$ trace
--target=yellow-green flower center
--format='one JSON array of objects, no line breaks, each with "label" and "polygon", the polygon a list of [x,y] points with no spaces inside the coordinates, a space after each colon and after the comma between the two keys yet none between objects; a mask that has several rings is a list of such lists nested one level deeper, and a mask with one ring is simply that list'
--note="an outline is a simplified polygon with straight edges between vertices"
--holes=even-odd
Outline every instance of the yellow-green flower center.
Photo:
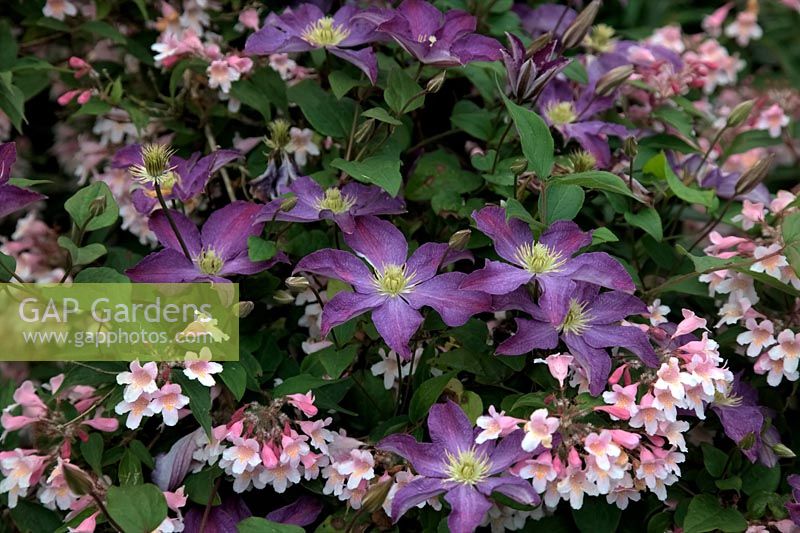
[{"label": "yellow-green flower center", "polygon": [[355,204],[355,198],[342,194],[338,188],[333,187],[327,189],[322,197],[318,201],[316,207],[320,210],[329,210],[332,212],[337,214],[349,211],[349,209]]},{"label": "yellow-green flower center", "polygon": [[615,32],[614,28],[605,24],[599,24],[594,26],[589,34],[584,39],[584,45],[599,52],[608,52],[612,50],[616,42],[614,38]]},{"label": "yellow-green flower center", "polygon": [[448,451],[446,455],[447,462],[446,471],[448,475],[448,480],[464,484],[474,485],[482,481],[487,478],[490,467],[489,460],[485,455],[476,453],[474,449],[464,451],[459,450],[456,456]]},{"label": "yellow-green flower center", "polygon": [[585,310],[586,304],[573,299],[570,301],[569,308],[560,327],[561,331],[578,335],[582,334],[585,330],[591,317]]},{"label": "yellow-green flower center", "polygon": [[517,261],[528,271],[534,274],[557,271],[566,261],[562,257],[560,253],[541,243],[522,244],[517,250],[516,255]]},{"label": "yellow-green flower center", "polygon": [[174,151],[168,145],[154,144],[148,144],[143,146],[141,150],[142,164],[133,165],[130,169],[131,174],[139,181],[160,185],[171,189],[177,180],[177,176],[173,171],[175,167],[170,165],[170,159],[174,155]]},{"label": "yellow-green flower center", "polygon": [[302,38],[311,44],[319,47],[332,46],[337,45],[349,36],[350,31],[341,25],[334,25],[334,19],[331,17],[324,17],[308,25],[302,34]]},{"label": "yellow-green flower center", "polygon": [[223,259],[219,256],[215,250],[209,248],[201,251],[200,255],[196,259],[196,263],[203,274],[211,275],[215,275],[220,272],[224,264]]},{"label": "yellow-green flower center", "polygon": [[584,150],[577,150],[569,155],[568,159],[573,171],[577,173],[595,170],[597,162],[595,157],[590,153]]},{"label": "yellow-green flower center", "polygon": [[546,111],[547,116],[553,125],[559,126],[571,123],[577,119],[577,115],[574,107],[571,102],[558,102],[548,107]]},{"label": "yellow-green flower center", "polygon": [[379,292],[394,297],[410,291],[412,287],[412,280],[415,273],[407,274],[404,266],[388,265],[384,267],[382,272],[376,272],[375,284]]}]

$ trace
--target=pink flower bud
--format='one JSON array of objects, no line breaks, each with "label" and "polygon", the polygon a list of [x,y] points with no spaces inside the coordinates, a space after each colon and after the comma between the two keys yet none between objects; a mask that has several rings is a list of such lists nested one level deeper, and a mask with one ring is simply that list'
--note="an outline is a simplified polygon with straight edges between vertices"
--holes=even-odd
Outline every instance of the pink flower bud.
[{"label": "pink flower bud", "polygon": [[58,97],[57,102],[60,106],[65,106],[75,98],[81,91],[79,90],[70,90]]},{"label": "pink flower bud", "polygon": [[640,437],[636,434],[622,430],[616,429],[610,430],[613,442],[627,449],[634,449],[640,444]]},{"label": "pink flower bud", "polygon": [[85,90],[78,96],[77,101],[78,104],[83,105],[87,103],[90,99],[92,95],[92,94],[91,90]]}]

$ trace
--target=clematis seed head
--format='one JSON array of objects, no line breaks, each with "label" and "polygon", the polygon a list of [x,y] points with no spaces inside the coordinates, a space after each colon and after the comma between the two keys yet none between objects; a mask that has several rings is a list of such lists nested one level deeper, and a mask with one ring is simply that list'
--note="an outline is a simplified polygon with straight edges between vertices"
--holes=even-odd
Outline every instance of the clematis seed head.
[{"label": "clematis seed head", "polygon": [[170,165],[170,161],[175,151],[167,145],[157,144],[147,144],[142,146],[141,151],[142,163],[131,166],[130,171],[136,180],[144,183],[157,184],[171,189],[171,188],[177,180],[177,176],[173,171],[175,167]]}]

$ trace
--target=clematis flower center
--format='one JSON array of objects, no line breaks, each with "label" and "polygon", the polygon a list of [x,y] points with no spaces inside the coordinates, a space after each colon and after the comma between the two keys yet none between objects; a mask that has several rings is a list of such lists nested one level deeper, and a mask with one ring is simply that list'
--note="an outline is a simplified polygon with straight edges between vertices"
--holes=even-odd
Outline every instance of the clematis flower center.
[{"label": "clematis flower center", "polygon": [[334,19],[331,17],[323,17],[312,23],[307,26],[301,35],[304,40],[318,47],[333,46],[337,45],[349,36],[350,31],[342,25],[334,25]]},{"label": "clematis flower center", "polygon": [[582,334],[585,330],[591,317],[585,310],[586,304],[573,299],[570,301],[569,308],[560,327],[561,331],[578,335]]},{"label": "clematis flower center", "polygon": [[402,294],[410,292],[411,288],[411,284],[414,274],[406,275],[405,265],[401,266],[393,265],[386,265],[381,273],[376,273],[375,284],[380,292],[393,297]]},{"label": "clematis flower center", "polygon": [[224,264],[223,260],[214,249],[209,248],[201,251],[200,255],[196,259],[196,263],[203,274],[211,275],[215,275],[220,272]]},{"label": "clematis flower center", "polygon": [[534,274],[557,271],[566,261],[562,258],[560,253],[541,243],[534,243],[530,244],[526,243],[518,247],[516,254],[516,258],[519,263],[523,265],[526,270]]},{"label": "clematis flower center", "polygon": [[342,193],[338,188],[333,187],[326,190],[323,197],[318,200],[316,207],[320,210],[329,210],[336,214],[347,212],[355,203],[355,198]]},{"label": "clematis flower center", "polygon": [[558,102],[547,108],[546,113],[552,124],[559,126],[572,123],[578,118],[574,107],[571,102]]},{"label": "clematis flower center", "polygon": [[130,167],[130,171],[136,180],[144,183],[159,184],[162,188],[162,192],[165,188],[170,191],[177,180],[177,176],[173,171],[175,167],[170,165],[170,160],[175,152],[169,146],[158,144],[148,144],[143,146],[141,150],[142,164],[137,164]]},{"label": "clematis flower center", "polygon": [[464,484],[474,485],[487,478],[490,467],[489,460],[485,455],[476,453],[474,449],[464,451],[459,450],[457,455],[452,454],[448,451],[446,455],[447,462],[446,471],[448,475],[448,480]]}]

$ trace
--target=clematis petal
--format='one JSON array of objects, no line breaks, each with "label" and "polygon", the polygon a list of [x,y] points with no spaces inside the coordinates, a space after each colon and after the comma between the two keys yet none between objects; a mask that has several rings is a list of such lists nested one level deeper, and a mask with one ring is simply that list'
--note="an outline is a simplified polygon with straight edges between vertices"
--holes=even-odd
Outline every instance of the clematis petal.
[{"label": "clematis petal", "polygon": [[561,253],[563,258],[570,257],[580,249],[591,244],[592,241],[591,232],[583,232],[578,225],[571,221],[561,220],[555,222],[546,230],[541,235],[539,241],[549,247]]},{"label": "clematis petal", "polygon": [[492,261],[487,259],[484,268],[473,272],[466,276],[459,288],[466,290],[475,290],[494,295],[505,295],[528,283],[533,278],[533,274],[514,265],[497,261]]},{"label": "clematis petal", "polygon": [[408,275],[413,275],[413,283],[419,283],[428,280],[435,276],[441,266],[448,251],[448,245],[444,243],[425,243],[414,251],[406,263],[406,271]]},{"label": "clematis petal", "polygon": [[638,315],[647,313],[647,307],[645,303],[635,296],[619,291],[607,291],[599,294],[593,301],[590,307],[590,312],[593,324],[605,324],[616,323],[632,315]]},{"label": "clematis petal", "polygon": [[522,449],[521,444],[524,436],[524,432],[520,430],[516,430],[504,437],[495,447],[491,454],[491,467],[489,471],[489,475],[493,475],[504,471],[517,462],[530,455],[529,453]]},{"label": "clematis petal", "polygon": [[172,158],[178,161],[176,171],[181,178],[175,187],[179,192],[178,196],[184,201],[194,198],[202,192],[212,175],[226,165],[242,157],[241,153],[237,150],[230,149],[216,150],[208,155],[198,159],[193,158],[186,161],[176,156]]},{"label": "clematis petal", "polygon": [[294,502],[270,512],[266,515],[267,520],[284,524],[288,524],[303,527],[308,526],[316,521],[324,506],[320,499],[304,494]]},{"label": "clematis petal", "polygon": [[434,404],[430,409],[427,422],[430,435],[433,442],[442,446],[448,451],[453,452],[460,450],[468,450],[474,445],[473,426],[461,407],[449,399],[447,402]]},{"label": "clematis petal", "polygon": [[44,195],[24,188],[6,184],[0,186],[0,218],[4,217],[12,213],[22,209],[33,203],[48,198]]},{"label": "clematis petal", "polygon": [[474,531],[478,528],[491,507],[491,503],[487,497],[482,494],[471,485],[459,484],[445,495],[445,499],[450,505],[452,510],[448,518],[448,526],[451,533],[469,533]]},{"label": "clematis petal", "polygon": [[638,328],[634,326],[610,325],[602,325],[588,328],[585,332],[584,336],[586,343],[594,348],[605,348],[618,346],[626,348],[634,353],[646,364],[651,367],[657,367],[661,364],[659,359],[649,342],[646,335]]},{"label": "clematis petal", "polygon": [[535,349],[554,349],[558,344],[558,334],[555,328],[551,324],[535,320],[530,320],[519,318],[515,319],[517,327],[516,333],[499,345],[496,351],[497,355],[519,355],[527,353]]},{"label": "clematis petal", "polygon": [[376,290],[372,282],[373,276],[364,262],[348,252],[331,249],[323,249],[312,253],[300,260],[294,270],[295,273],[302,272],[307,272],[343,281],[355,287],[357,291],[364,293],[371,293]]},{"label": "clematis petal", "polygon": [[195,264],[186,258],[182,252],[168,248],[148,255],[135,266],[126,271],[126,275],[133,281],[143,283],[189,282],[202,279],[203,275],[198,269]]},{"label": "clematis petal", "polygon": [[473,212],[472,216],[479,230],[490,238],[494,243],[496,251],[501,257],[515,264],[519,263],[516,257],[518,248],[525,244],[530,245],[533,241],[533,236],[528,224],[516,218],[506,219],[506,210],[496,206],[487,206],[479,211]]},{"label": "clematis petal", "polygon": [[372,320],[378,332],[390,348],[394,350],[406,360],[412,356],[408,345],[412,336],[416,333],[423,321],[423,316],[400,297],[388,297],[384,302],[372,312]]},{"label": "clematis petal", "polygon": [[198,436],[204,430],[200,428],[195,431],[179,439],[170,449],[166,454],[161,454],[156,457],[155,464],[151,477],[154,483],[163,491],[173,491],[179,487],[188,473],[192,462],[192,454],[197,450],[198,446],[196,440]]},{"label": "clematis petal", "polygon": [[390,223],[371,215],[357,218],[353,232],[345,235],[345,241],[358,255],[362,256],[377,270],[382,272],[384,266],[389,265],[401,266],[405,263],[408,255],[408,246],[405,238],[398,228]]},{"label": "clematis petal", "polygon": [[394,496],[392,503],[392,518],[395,523],[409,510],[431,498],[439,495],[445,492],[445,486],[441,479],[421,477],[414,479],[400,488]]},{"label": "clematis petal", "polygon": [[328,302],[323,306],[321,333],[326,336],[332,328],[346,322],[354,317],[380,306],[385,302],[388,297],[377,293],[366,294],[346,292],[338,293]]},{"label": "clematis petal", "polygon": [[579,287],[576,283],[571,281],[567,278],[554,277],[548,276],[546,279],[545,289],[538,302],[539,306],[538,311],[532,315],[539,320],[547,321],[556,326],[562,324],[569,308],[571,299],[575,298],[580,300]]},{"label": "clematis petal", "polygon": [[501,44],[493,38],[477,34],[472,34],[463,36],[455,41],[450,49],[453,56],[457,57],[460,64],[464,65],[476,61],[496,61],[502,58],[501,51],[503,48]]},{"label": "clematis petal", "polygon": [[261,210],[263,206],[254,203],[242,201],[236,201],[212,213],[204,225],[201,233],[203,245],[212,249],[224,260],[232,258],[247,250],[247,242],[249,237],[259,235],[263,228],[263,224],[255,222],[255,218]]},{"label": "clematis petal", "polygon": [[611,358],[605,350],[600,349],[590,346],[582,337],[573,334],[565,333],[563,338],[575,360],[585,371],[589,381],[590,393],[595,396],[600,394],[605,388],[606,382],[611,370]]},{"label": "clematis petal", "polygon": [[418,309],[424,306],[430,306],[437,311],[448,326],[455,327],[465,324],[474,314],[488,311],[491,307],[491,297],[487,294],[478,291],[460,290],[459,286],[467,275],[459,272],[451,272],[439,275],[415,287],[406,297],[413,308]]},{"label": "clematis petal", "polygon": [[410,461],[415,471],[420,474],[427,477],[442,478],[446,477],[444,470],[445,454],[441,446],[431,443],[419,443],[411,435],[403,434],[394,434],[388,436],[379,442],[377,448],[394,453]]},{"label": "clematis petal", "polygon": [[376,84],[378,72],[377,58],[372,47],[367,47],[359,50],[355,50],[336,47],[327,47],[328,51],[332,54],[351,63],[367,75],[373,85]]},{"label": "clematis petal", "polygon": [[[191,256],[194,257],[200,254],[202,246],[200,234],[195,224],[180,212],[174,210],[170,210],[170,216],[175,224]],[[148,226],[154,232],[160,243],[169,249],[182,253],[182,249],[164,211],[160,209],[151,214]]]},{"label": "clematis petal", "polygon": [[491,496],[492,492],[497,492],[506,496],[523,505],[538,505],[541,501],[540,497],[533,488],[530,482],[518,477],[506,475],[506,476],[488,478],[477,485],[478,490],[487,496]]},{"label": "clematis petal", "polygon": [[635,291],[635,285],[630,275],[625,269],[620,262],[604,252],[592,252],[579,255],[566,263],[560,275],[578,281],[582,281],[625,292],[631,292]]}]

